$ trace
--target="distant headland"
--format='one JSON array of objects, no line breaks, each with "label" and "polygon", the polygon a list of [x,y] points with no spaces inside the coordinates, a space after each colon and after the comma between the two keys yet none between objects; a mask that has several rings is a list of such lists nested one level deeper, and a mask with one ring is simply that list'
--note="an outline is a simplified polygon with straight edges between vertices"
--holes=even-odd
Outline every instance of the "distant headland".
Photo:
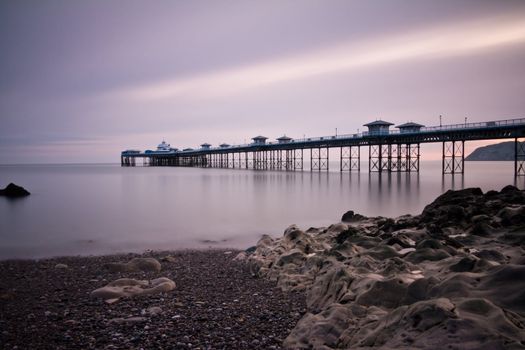
[{"label": "distant headland", "polygon": [[515,146],[514,141],[509,141],[496,144],[480,147],[476,149],[469,155],[464,159],[467,161],[514,161],[515,153]]}]

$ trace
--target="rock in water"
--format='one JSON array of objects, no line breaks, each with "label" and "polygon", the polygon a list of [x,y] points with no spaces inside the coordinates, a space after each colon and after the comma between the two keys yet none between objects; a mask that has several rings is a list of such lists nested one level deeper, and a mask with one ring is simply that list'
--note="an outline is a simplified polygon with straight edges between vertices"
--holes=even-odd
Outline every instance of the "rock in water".
[{"label": "rock in water", "polygon": [[22,197],[30,195],[30,191],[29,193],[24,187],[18,186],[12,183],[10,183],[5,189],[1,190],[0,191],[0,196],[4,196],[13,198],[16,197]]},{"label": "rock in water", "polygon": [[362,220],[365,218],[364,216],[360,214],[354,213],[354,211],[350,210],[343,214],[342,218],[341,219],[342,222],[353,222]]}]

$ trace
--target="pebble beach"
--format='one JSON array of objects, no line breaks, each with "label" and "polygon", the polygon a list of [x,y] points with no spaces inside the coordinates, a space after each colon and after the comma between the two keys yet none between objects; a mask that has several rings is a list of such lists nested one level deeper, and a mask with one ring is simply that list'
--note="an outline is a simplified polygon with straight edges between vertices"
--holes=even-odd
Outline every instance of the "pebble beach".
[{"label": "pebble beach", "polygon": [[[210,250],[199,251],[163,252],[93,257],[74,257],[37,260],[12,260],[0,262],[0,347],[6,349],[233,349],[280,349],[285,338],[305,312],[304,293],[284,293],[269,280],[253,277],[246,265],[232,260],[236,251]],[[92,291],[122,277],[148,281],[159,277],[167,277],[175,282],[176,288],[169,292],[121,299],[113,303],[91,296]],[[135,258],[154,258],[163,265],[160,271],[111,272],[105,266],[111,263],[130,260]]]}]

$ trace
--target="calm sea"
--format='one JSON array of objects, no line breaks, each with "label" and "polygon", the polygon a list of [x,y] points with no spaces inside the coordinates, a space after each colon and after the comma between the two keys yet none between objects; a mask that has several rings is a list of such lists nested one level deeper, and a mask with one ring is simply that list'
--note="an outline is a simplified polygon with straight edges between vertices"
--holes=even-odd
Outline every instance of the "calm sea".
[{"label": "calm sea", "polygon": [[509,184],[514,184],[523,189],[525,179],[513,180],[513,162],[467,162],[465,176],[441,176],[440,161],[422,161],[420,173],[369,174],[364,163],[362,173],[318,172],[298,172],[156,167],[121,168],[117,165],[44,165],[0,166],[0,188],[12,182],[25,187],[33,194],[29,197],[13,200],[0,197],[0,258],[46,257],[59,255],[100,254],[158,249],[173,249],[223,247],[244,248],[254,244],[263,233],[278,237],[289,224],[296,224],[305,229],[311,226],[325,226],[338,221],[345,211],[352,210],[370,216],[397,216],[408,213],[417,214],[438,195],[449,189],[477,186],[484,190],[499,189]]}]

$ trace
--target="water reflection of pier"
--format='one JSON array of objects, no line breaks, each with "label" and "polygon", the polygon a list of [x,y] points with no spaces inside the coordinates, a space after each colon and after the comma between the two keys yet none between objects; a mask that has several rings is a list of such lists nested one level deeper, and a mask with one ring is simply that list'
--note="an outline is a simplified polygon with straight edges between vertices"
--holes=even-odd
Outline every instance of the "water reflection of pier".
[{"label": "water reflection of pier", "polygon": [[368,131],[362,133],[298,139],[294,139],[284,136],[278,138],[276,142],[266,142],[267,138],[262,136],[253,137],[253,143],[233,146],[225,144],[215,147],[205,143],[198,149],[189,149],[179,150],[172,148],[143,152],[130,149],[121,153],[121,166],[135,166],[137,158],[142,160],[142,165],[151,166],[176,166],[268,170],[286,170],[291,171],[304,170],[308,164],[310,171],[328,171],[330,162],[330,149],[339,149],[339,171],[361,171],[361,147],[368,147],[368,172],[386,173],[399,172],[419,172],[420,164],[420,144],[425,143],[442,143],[442,174],[464,174],[465,141],[503,139],[513,139],[515,144],[514,155],[514,175],[525,176],[525,143],[518,141],[525,136],[525,118],[495,121],[427,127],[416,123],[407,123],[397,126],[397,130],[390,130],[391,123],[379,120],[366,124]]}]

